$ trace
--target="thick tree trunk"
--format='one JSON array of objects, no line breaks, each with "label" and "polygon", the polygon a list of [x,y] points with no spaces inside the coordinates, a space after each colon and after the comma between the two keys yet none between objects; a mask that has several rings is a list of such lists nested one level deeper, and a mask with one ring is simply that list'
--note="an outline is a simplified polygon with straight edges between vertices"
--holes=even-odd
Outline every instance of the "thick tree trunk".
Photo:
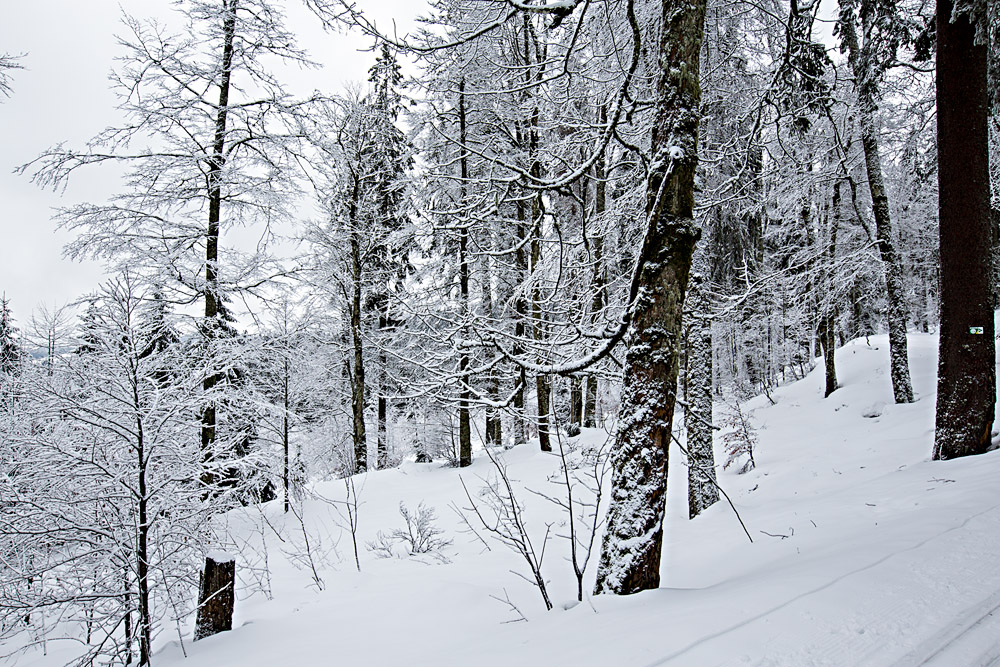
[{"label": "thick tree trunk", "polygon": [[994,320],[991,304],[990,283],[992,231],[990,227],[987,108],[987,47],[975,42],[975,27],[965,13],[954,18],[951,0],[937,0],[937,109],[941,283],[941,314],[934,459],[947,459],[984,452],[990,447],[996,396]]},{"label": "thick tree trunk", "polygon": [[194,639],[198,640],[225,631],[231,630],[235,596],[235,558],[221,553],[213,553],[206,557],[205,568],[201,574],[199,596]]},{"label": "thick tree trunk", "polygon": [[684,413],[688,455],[688,496],[689,518],[693,519],[720,499],[717,486],[713,445],[712,410],[713,401],[712,388],[713,371],[712,322],[709,311],[709,303],[699,277],[695,275],[688,295],[690,322],[688,329],[686,354],[687,366],[685,397],[687,402]]},{"label": "thick tree trunk", "polygon": [[216,406],[210,394],[221,378],[212,359],[216,353],[214,342],[218,334],[221,300],[218,271],[218,248],[220,232],[222,192],[222,171],[225,165],[225,153],[227,133],[227,120],[232,68],[236,19],[236,0],[223,0],[223,51],[220,65],[219,100],[216,113],[212,154],[208,164],[208,225],[206,240],[204,298],[205,304],[203,330],[206,353],[209,358],[209,367],[202,386],[206,397],[201,414],[201,443],[202,457],[205,467],[201,480],[207,494],[212,494],[211,489],[218,483],[218,475],[210,469],[215,456],[214,447],[216,439]]},{"label": "thick tree trunk", "polygon": [[[594,592],[628,594],[658,586],[665,502],[667,457],[675,405],[683,304],[693,252],[700,233],[693,220],[694,178],[696,169],[700,94],[699,79],[699,54],[704,32],[705,0],[661,0],[662,21],[656,59],[658,70],[656,116],[651,145],[653,156],[647,188],[648,227],[639,254],[641,269],[634,287],[633,313],[627,337],[619,428],[612,457],[612,490]],[[638,20],[632,15],[633,30],[638,32]]]}]

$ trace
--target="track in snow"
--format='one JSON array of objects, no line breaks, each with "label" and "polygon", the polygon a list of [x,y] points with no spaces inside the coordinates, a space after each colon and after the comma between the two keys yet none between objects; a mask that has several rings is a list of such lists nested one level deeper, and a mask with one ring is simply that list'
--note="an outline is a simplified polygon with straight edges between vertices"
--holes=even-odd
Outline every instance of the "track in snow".
[{"label": "track in snow", "polygon": [[959,665],[970,667],[990,667],[1000,665],[1000,591],[995,591],[991,596],[969,608],[957,618],[895,663],[892,667],[951,667]]}]

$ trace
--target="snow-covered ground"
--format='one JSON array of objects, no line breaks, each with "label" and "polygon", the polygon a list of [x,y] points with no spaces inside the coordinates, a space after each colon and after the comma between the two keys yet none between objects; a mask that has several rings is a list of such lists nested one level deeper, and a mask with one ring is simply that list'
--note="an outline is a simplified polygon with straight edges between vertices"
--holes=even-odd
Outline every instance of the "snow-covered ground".
[{"label": "snow-covered ground", "polygon": [[[678,450],[672,452],[661,589],[626,597],[598,596],[576,605],[576,583],[562,537],[549,538],[543,568],[555,609],[546,611],[521,557],[486,537],[490,550],[466,529],[454,508],[469,507],[462,480],[473,494],[492,476],[493,463],[481,452],[469,470],[414,463],[356,478],[361,573],[355,567],[341,481],[319,485],[315,491],[331,501],[307,500],[301,525],[294,516],[282,516],[279,502],[231,519],[234,530],[264,558],[258,535],[266,534],[270,597],[245,589],[238,600],[234,630],[195,643],[161,632],[154,661],[157,665],[267,667],[278,665],[432,665],[437,666],[624,665],[988,665],[1000,654],[1000,452],[949,462],[931,462],[937,337],[913,334],[908,341],[917,402],[900,406],[892,404],[886,336],[855,341],[836,352],[841,389],[824,400],[822,367],[794,385],[747,403],[759,435],[755,470],[737,476],[734,465],[719,476],[754,539],[750,542],[724,499],[694,521],[686,520],[686,473]],[[526,489],[557,495],[561,489],[546,479],[559,470],[559,458],[528,445],[502,453],[533,540],[540,547],[548,522],[561,535],[559,507]],[[448,559],[378,558],[363,545],[401,525],[400,501],[413,510],[421,502],[437,511],[437,525],[453,543],[442,551]],[[323,590],[316,586],[303,549],[305,526]],[[594,429],[581,436],[597,443],[605,434]],[[596,553],[586,579],[589,594],[597,561]]]}]

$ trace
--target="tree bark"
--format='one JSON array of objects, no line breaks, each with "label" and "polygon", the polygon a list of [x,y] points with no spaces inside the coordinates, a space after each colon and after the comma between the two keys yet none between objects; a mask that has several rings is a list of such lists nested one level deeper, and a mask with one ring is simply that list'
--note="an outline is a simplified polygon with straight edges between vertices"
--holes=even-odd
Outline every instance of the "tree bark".
[{"label": "tree bark", "polygon": [[224,554],[212,554],[206,557],[205,568],[201,575],[197,616],[194,638],[196,641],[221,632],[231,630],[235,596],[235,559]]},{"label": "tree bark", "polygon": [[966,13],[953,18],[953,3],[949,0],[937,0],[937,129],[938,133],[941,312],[934,459],[947,459],[984,452],[990,447],[996,396],[994,317],[991,305],[990,283],[992,231],[990,225],[987,106],[987,46],[975,43],[976,28]]},{"label": "tree bark", "polygon": [[[653,155],[647,186],[647,229],[639,254],[640,270],[632,290],[633,311],[627,337],[619,428],[612,457],[612,490],[594,592],[627,594],[658,587],[665,505],[667,457],[675,405],[683,304],[693,252],[700,233],[693,220],[694,184],[697,155],[700,94],[699,77],[699,54],[704,33],[705,0],[660,0],[662,20],[656,57],[657,68],[656,115],[651,144]],[[634,35],[639,33],[638,21],[628,5]]]},{"label": "tree bark", "polygon": [[684,412],[688,457],[688,496],[689,518],[692,519],[719,500],[714,459],[712,417],[713,397],[712,393],[713,377],[713,367],[712,322],[709,311],[709,303],[699,276],[694,276],[688,297],[690,320],[688,331],[686,352],[687,368],[685,394],[686,404]]}]

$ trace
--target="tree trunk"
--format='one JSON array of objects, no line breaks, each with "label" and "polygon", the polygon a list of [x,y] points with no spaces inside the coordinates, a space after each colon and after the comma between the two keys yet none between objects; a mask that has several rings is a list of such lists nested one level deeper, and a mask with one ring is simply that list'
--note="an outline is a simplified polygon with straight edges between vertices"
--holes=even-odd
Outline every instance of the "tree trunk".
[{"label": "tree trunk", "polygon": [[692,281],[689,297],[690,324],[687,339],[687,367],[685,397],[687,403],[684,413],[688,455],[688,496],[689,518],[692,519],[719,500],[719,494],[717,486],[713,445],[712,410],[713,401],[712,388],[713,369],[712,324],[709,311],[709,303],[698,275]]},{"label": "tree trunk", "polygon": [[[591,239],[593,254],[593,270],[591,285],[594,292],[591,309],[594,318],[600,317],[605,307],[605,278],[603,252],[603,236],[599,233]],[[601,220],[606,209],[607,191],[605,158],[603,152],[595,162],[594,171],[595,186],[594,209],[595,219]],[[594,372],[585,377],[583,426],[594,429],[597,425],[596,414],[598,388],[598,379]],[[607,122],[607,110],[602,106],[599,113],[599,119],[602,124]]]},{"label": "tree trunk", "polygon": [[[152,627],[150,612],[149,569],[149,549],[148,544],[150,528],[150,519],[148,513],[148,499],[147,476],[149,460],[145,450],[143,419],[136,417],[136,457],[138,465],[137,489],[138,493],[138,515],[136,557],[136,573],[138,600],[138,619],[139,665],[145,667],[150,664]],[[133,376],[133,397],[134,405],[137,410],[142,406],[138,393],[140,378]]]},{"label": "tree trunk", "polygon": [[[362,266],[361,262],[360,231],[352,226],[350,237],[351,259],[352,296],[350,309],[351,321],[351,332],[353,347],[353,365],[351,379],[352,401],[352,433],[354,449],[354,473],[365,472],[368,468],[368,461],[365,416],[365,376],[363,346],[361,330],[362,303]],[[352,197],[351,210],[351,221],[356,222],[357,184],[355,184],[355,193]]]},{"label": "tree trunk", "polygon": [[[459,467],[466,467],[472,464],[471,428],[470,413],[471,393],[470,389],[471,379],[469,372],[470,362],[467,346],[468,333],[465,323],[468,317],[469,291],[468,225],[464,220],[460,223],[459,242],[460,318],[462,322],[462,336],[459,365],[460,387],[459,412]],[[467,137],[466,127],[465,86],[464,78],[459,85],[460,159],[462,209],[467,205],[465,193],[468,180],[468,157],[465,148]]]},{"label": "tree trunk", "polygon": [[209,468],[216,455],[213,451],[216,439],[216,406],[210,394],[221,378],[213,359],[216,352],[213,345],[218,333],[221,298],[219,290],[218,263],[218,247],[220,232],[222,192],[222,171],[224,167],[227,132],[227,119],[233,56],[236,19],[236,0],[223,0],[223,49],[221,61],[221,76],[219,84],[219,100],[216,114],[212,155],[208,164],[208,224],[206,242],[204,299],[205,303],[203,333],[206,351],[209,359],[209,368],[203,383],[203,390],[206,396],[201,415],[201,442],[202,458],[205,465],[201,480],[207,494],[211,494],[211,489],[218,483],[218,476]]},{"label": "tree trunk", "polygon": [[290,408],[289,391],[289,364],[288,364],[287,349],[284,353],[283,363],[282,392],[283,404],[282,427],[283,462],[283,471],[282,480],[284,493],[283,510],[287,514],[290,509],[290,453],[289,430],[289,412]]},{"label": "tree trunk", "polygon": [[[487,407],[485,411],[485,441],[487,445],[502,445],[502,426],[500,409]],[[493,321],[492,273],[488,256],[483,256],[481,269],[482,279],[483,314],[488,320]],[[486,380],[488,394],[491,399],[498,402],[501,400],[500,391],[500,384],[496,369],[489,370]]]},{"label": "tree trunk", "polygon": [[[517,243],[515,253],[515,267],[517,278],[521,283],[517,286],[514,306],[516,315],[514,355],[523,354],[524,348],[521,342],[526,335],[526,321],[528,314],[527,300],[524,295],[524,284],[528,276],[527,254],[524,247],[527,235],[526,208],[524,201],[519,199],[516,204],[517,219],[516,232]],[[526,443],[526,408],[527,374],[523,366],[518,366],[517,386],[512,403],[513,410],[514,446]]]},{"label": "tree trunk", "polygon": [[205,568],[201,574],[198,606],[194,638],[196,641],[221,632],[231,630],[235,596],[235,558],[221,553],[213,553],[206,557]]},{"label": "tree trunk", "polygon": [[832,266],[836,255],[836,239],[839,227],[841,201],[840,182],[836,181],[833,186],[833,194],[831,202],[831,223],[829,235],[829,244],[827,248],[827,259],[828,267],[824,281],[827,287],[826,303],[823,304],[823,317],[821,325],[820,336],[823,347],[825,374],[825,397],[829,397],[838,387],[835,360],[836,339],[835,332],[835,306],[833,302],[832,286],[834,278]]},{"label": "tree trunk", "polygon": [[[662,21],[657,56],[656,116],[651,145],[653,156],[647,186],[647,229],[639,254],[640,272],[632,290],[635,304],[627,337],[619,428],[612,457],[612,491],[594,592],[628,594],[658,586],[665,504],[667,458],[675,405],[683,303],[694,248],[700,233],[693,220],[694,180],[696,166],[700,94],[699,79],[699,54],[704,32],[705,0],[661,0]],[[638,20],[630,13],[634,33],[638,33]]]},{"label": "tree trunk", "polygon": [[996,396],[994,318],[991,304],[990,283],[992,231],[990,227],[987,108],[987,47],[975,42],[975,27],[966,13],[953,18],[952,1],[937,0],[937,109],[941,283],[941,312],[934,459],[947,459],[984,452],[990,447]]},{"label": "tree trunk", "polygon": [[[378,469],[385,469],[388,465],[388,442],[387,438],[388,402],[386,396],[388,388],[388,362],[385,350],[385,344],[384,340],[380,343],[379,356],[379,367],[380,373],[379,394],[377,400],[377,440],[376,457]],[[389,328],[388,315],[380,315],[379,327],[381,332],[386,332]]]},{"label": "tree trunk", "polygon": [[855,79],[855,88],[857,93],[860,131],[876,230],[876,237],[883,266],[886,292],[890,355],[890,370],[895,403],[908,403],[913,401],[913,393],[908,364],[907,339],[907,311],[900,256],[895,247],[887,193],[882,172],[875,115],[877,108],[874,54],[871,50],[871,26],[867,11],[862,11],[862,28],[865,39],[864,46],[859,45],[853,21],[846,21],[841,23],[849,51],[849,60]]}]

